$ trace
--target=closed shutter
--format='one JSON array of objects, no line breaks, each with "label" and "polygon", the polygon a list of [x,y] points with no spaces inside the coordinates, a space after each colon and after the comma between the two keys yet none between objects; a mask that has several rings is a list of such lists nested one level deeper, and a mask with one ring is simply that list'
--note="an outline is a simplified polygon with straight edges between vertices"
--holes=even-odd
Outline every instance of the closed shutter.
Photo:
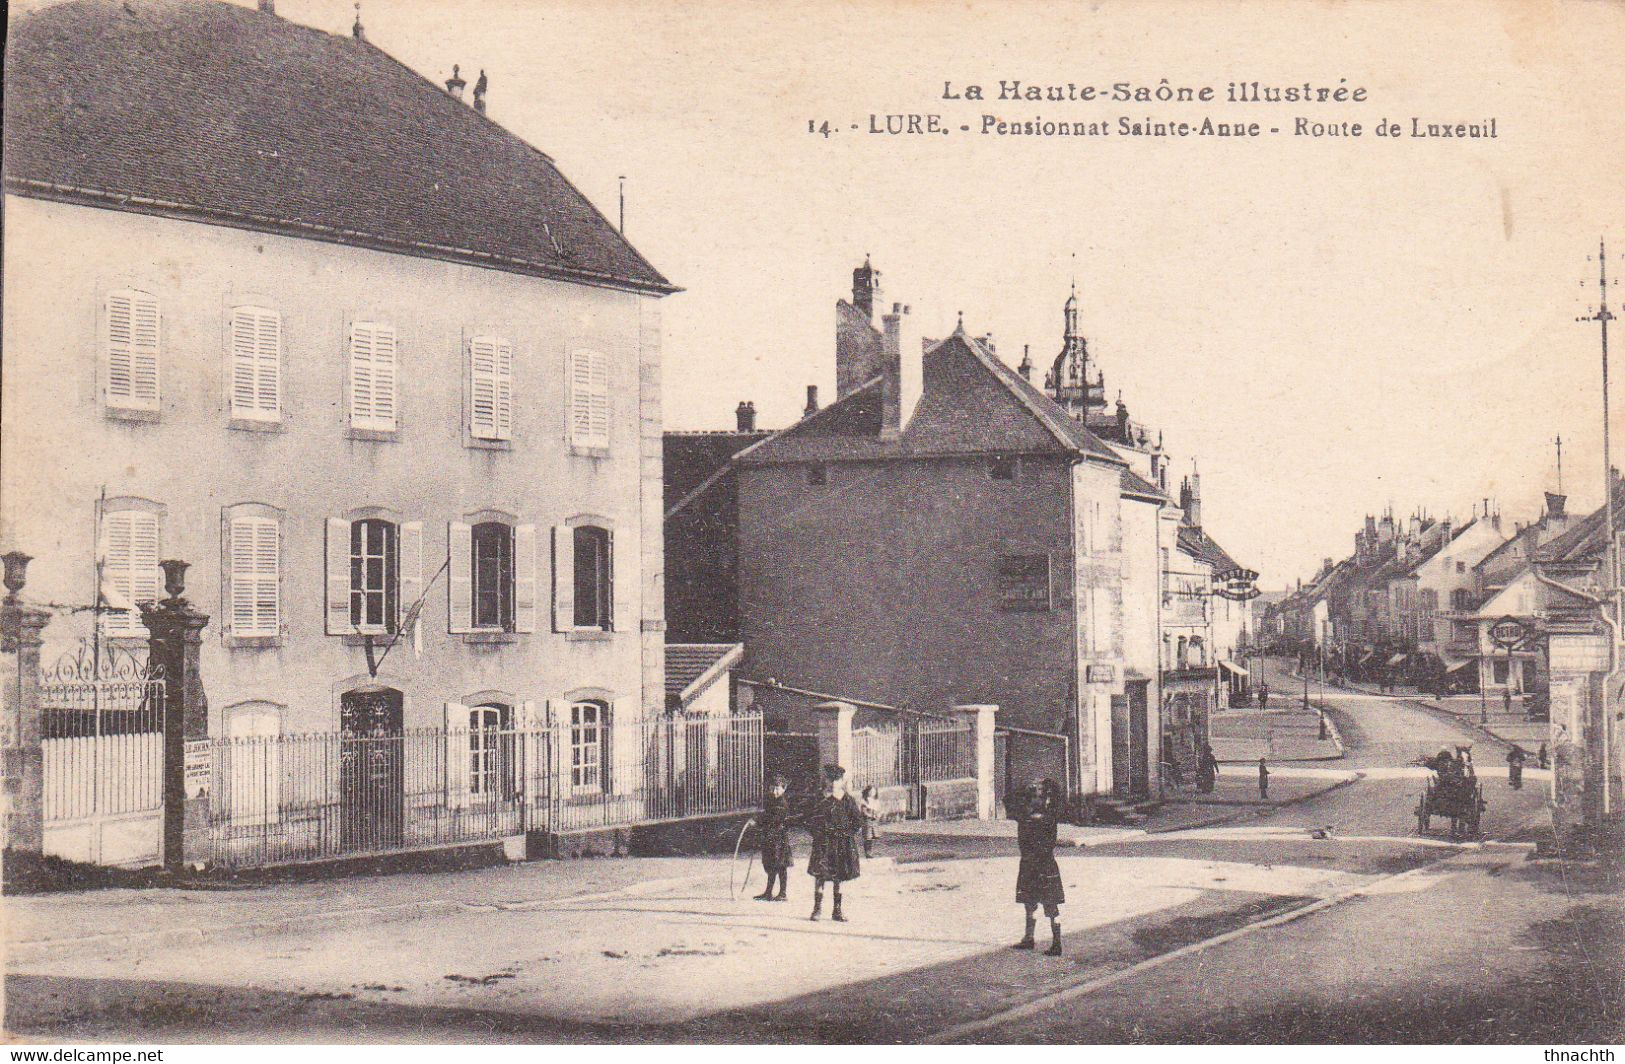
[{"label": "closed shutter", "polygon": [[452,522],[448,526],[448,631],[454,634],[469,633],[473,627],[472,527],[466,523]]},{"label": "closed shutter", "polygon": [[505,440],[511,438],[513,406],[513,361],[511,344],[501,337],[479,336],[470,341],[470,432],[476,439]]},{"label": "closed shutter", "polygon": [[575,567],[574,554],[574,529],[560,525],[552,529],[553,627],[554,632],[569,632],[573,630],[575,609],[574,600]]},{"label": "closed shutter", "polygon": [[468,805],[472,753],[470,727],[470,706],[448,701],[445,705],[445,789],[447,806],[453,809],[462,809]]},{"label": "closed shutter", "polygon": [[396,429],[397,347],[395,329],[390,325],[373,322],[357,322],[352,325],[350,358],[351,366],[351,423],[353,428],[377,431],[392,431]]},{"label": "closed shutter", "polygon": [[280,416],[281,318],[275,311],[260,307],[239,307],[233,309],[230,340],[232,368],[231,401],[233,417],[261,420],[277,420]]},{"label": "closed shutter", "polygon": [[230,526],[230,622],[233,636],[278,636],[280,623],[279,578],[279,525],[274,519],[262,517],[239,517],[232,520]]},{"label": "closed shutter", "polygon": [[145,292],[121,291],[109,294],[107,305],[107,364],[106,401],[112,407],[157,410],[159,403],[159,313],[157,300]]},{"label": "closed shutter", "polygon": [[514,528],[514,630],[521,633],[535,632],[537,607],[537,526],[533,524],[523,524]]},{"label": "closed shutter", "polygon": [[404,618],[423,595],[424,582],[423,571],[423,522],[407,522],[400,525],[399,536],[399,594],[398,598],[400,615]]},{"label": "closed shutter", "polygon": [[630,560],[618,565],[615,535],[613,531],[605,531],[607,577],[609,584],[605,598],[608,605],[608,614],[604,628],[610,631],[631,631],[637,628],[635,601],[638,566]]},{"label": "closed shutter", "polygon": [[571,443],[583,447],[605,448],[609,446],[610,406],[607,357],[600,353],[584,349],[575,351],[571,356],[570,381]]},{"label": "closed shutter", "polygon": [[351,617],[351,523],[343,519],[329,518],[326,525],[326,633],[332,635],[349,634],[353,629]]},{"label": "closed shutter", "polygon": [[105,513],[103,520],[103,578],[113,598],[132,607],[126,611],[106,614],[104,631],[117,635],[147,635],[136,606],[158,600],[160,583],[159,561],[159,520],[156,514],[133,510],[118,510]]}]

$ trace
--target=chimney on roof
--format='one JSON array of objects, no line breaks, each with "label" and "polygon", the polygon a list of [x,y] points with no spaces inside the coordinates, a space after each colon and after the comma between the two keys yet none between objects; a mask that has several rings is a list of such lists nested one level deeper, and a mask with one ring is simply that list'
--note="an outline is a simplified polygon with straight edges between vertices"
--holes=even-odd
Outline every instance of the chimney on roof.
[{"label": "chimney on roof", "polygon": [[1030,345],[1024,345],[1022,360],[1018,367],[1018,372],[1024,380],[1030,381],[1033,365],[1030,359]]},{"label": "chimney on roof", "polygon": [[806,389],[806,403],[803,413],[803,417],[809,417],[816,413],[819,409],[818,386],[815,384],[809,384]]},{"label": "chimney on roof", "polygon": [[1116,404],[1115,413],[1116,420],[1117,438],[1124,442],[1132,442],[1129,432],[1129,412],[1119,392]]},{"label": "chimney on roof", "polygon": [[276,13],[274,0],[258,0],[257,7],[260,12],[273,15]]},{"label": "chimney on roof", "polygon": [[741,401],[736,408],[736,424],[738,433],[750,433],[755,431],[756,423],[756,414],[753,402],[747,401]]},{"label": "chimney on roof", "polygon": [[359,0],[354,4],[355,12],[355,17],[352,29],[352,37],[358,41],[365,41],[365,32],[361,20],[361,5]]},{"label": "chimney on roof", "polygon": [[473,105],[476,111],[482,114],[486,113],[486,97],[488,86],[488,80],[485,72],[482,68],[473,91]]},{"label": "chimney on roof", "polygon": [[910,313],[911,308],[900,303],[894,303],[891,312],[883,316],[881,361],[882,381],[882,419],[881,434],[883,438],[895,438],[909,423],[923,391],[923,341]]},{"label": "chimney on roof", "polygon": [[1566,495],[1549,492],[1545,492],[1545,496],[1547,517],[1562,518],[1566,513]]},{"label": "chimney on roof", "polygon": [[990,353],[996,353],[996,347],[993,334],[990,331],[982,336],[981,341]]},{"label": "chimney on roof", "polygon": [[463,91],[467,83],[460,76],[460,67],[454,63],[453,76],[445,82],[446,91],[460,102],[463,98]]},{"label": "chimney on roof", "polygon": [[864,264],[853,271],[852,292],[852,304],[859,312],[872,321],[876,304],[880,298],[880,272],[872,267],[867,253]]}]

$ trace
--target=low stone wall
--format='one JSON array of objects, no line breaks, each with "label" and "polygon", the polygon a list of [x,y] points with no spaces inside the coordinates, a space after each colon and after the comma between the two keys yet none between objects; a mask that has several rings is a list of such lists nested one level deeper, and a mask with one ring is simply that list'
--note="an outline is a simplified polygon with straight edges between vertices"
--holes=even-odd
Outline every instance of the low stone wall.
[{"label": "low stone wall", "polygon": [[932,820],[972,819],[977,816],[978,786],[974,777],[954,780],[938,781],[924,784],[925,798],[925,819]]},{"label": "low stone wall", "polygon": [[[611,856],[663,856],[732,853],[744,824],[756,813],[739,812],[650,824],[590,829],[558,833],[532,832],[528,839],[527,859],[547,858],[568,859]],[[754,849],[750,838],[746,838],[747,848]]]}]

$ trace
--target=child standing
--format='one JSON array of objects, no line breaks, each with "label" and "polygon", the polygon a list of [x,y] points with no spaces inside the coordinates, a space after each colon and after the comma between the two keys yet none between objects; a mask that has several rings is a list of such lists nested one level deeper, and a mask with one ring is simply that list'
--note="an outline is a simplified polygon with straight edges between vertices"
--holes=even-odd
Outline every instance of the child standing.
[{"label": "child standing", "polygon": [[1260,799],[1263,800],[1268,798],[1268,782],[1270,774],[1264,757],[1260,757],[1258,764],[1258,783]]},{"label": "child standing", "polygon": [[[754,898],[759,901],[787,901],[787,871],[793,862],[793,853],[789,837],[788,802],[785,796],[786,782],[782,776],[774,776],[769,783],[768,795],[762,813],[756,818],[760,835],[761,861],[767,876],[767,885],[763,892]],[[774,893],[775,879],[779,889]]]},{"label": "child standing", "polygon": [[826,765],[824,769],[826,788],[808,819],[813,843],[807,872],[815,879],[815,901],[809,919],[816,921],[821,917],[825,882],[832,883],[834,890],[832,920],[845,922],[842,906],[841,883],[860,877],[860,862],[858,839],[864,827],[864,816],[857,802],[846,790],[846,769],[836,765]]},{"label": "child standing", "polygon": [[864,817],[863,836],[863,854],[866,859],[872,857],[873,844],[877,836],[877,825],[880,813],[877,797],[877,788],[872,785],[865,787],[862,792],[860,806]]},{"label": "child standing", "polygon": [[1052,945],[1044,952],[1049,956],[1062,956],[1059,906],[1065,902],[1063,882],[1054,856],[1061,805],[1058,785],[1051,779],[1031,784],[1015,811],[1020,859],[1015,898],[1025,909],[1025,929],[1023,938],[1011,948],[1021,950],[1035,949],[1036,908],[1042,905],[1051,925]]}]

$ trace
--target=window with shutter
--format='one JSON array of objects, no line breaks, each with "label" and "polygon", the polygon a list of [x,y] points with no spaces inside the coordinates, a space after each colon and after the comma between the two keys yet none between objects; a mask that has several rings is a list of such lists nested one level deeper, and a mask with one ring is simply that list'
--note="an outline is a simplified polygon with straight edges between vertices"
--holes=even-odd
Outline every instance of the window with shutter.
[{"label": "window with shutter", "polygon": [[103,614],[103,631],[110,636],[147,636],[147,631],[136,608],[139,603],[157,601],[160,597],[161,576],[159,569],[160,518],[157,513],[133,509],[109,509],[102,516],[101,585],[98,596],[101,605],[114,607],[113,611]]},{"label": "window with shutter", "polygon": [[513,631],[514,604],[514,531],[512,526],[492,521],[473,525],[470,538],[472,586],[472,628]]},{"label": "window with shutter", "polygon": [[599,352],[582,349],[574,352],[571,359],[570,386],[571,443],[577,447],[604,448],[609,447],[610,418],[609,371],[607,357]]},{"label": "window with shutter", "polygon": [[229,524],[230,612],[231,634],[235,637],[275,637],[280,631],[279,558],[280,546],[280,528],[274,517],[234,517]]},{"label": "window with shutter", "polygon": [[483,440],[511,440],[513,409],[513,360],[511,343],[504,338],[493,336],[476,336],[470,342],[469,432],[472,437]]},{"label": "window with shutter", "polygon": [[390,432],[396,430],[397,392],[397,342],[394,327],[385,323],[358,321],[352,324],[350,350],[350,407],[351,427],[362,430]]},{"label": "window with shutter", "polygon": [[233,308],[230,331],[231,383],[230,401],[232,418],[262,421],[279,421],[281,416],[280,403],[281,319],[276,311],[255,305]]},{"label": "window with shutter", "polygon": [[612,589],[610,547],[611,539],[608,530],[597,526],[583,525],[573,529],[574,593],[573,598],[573,628],[611,630]]},{"label": "window with shutter", "polygon": [[591,700],[572,703],[570,713],[570,778],[571,790],[576,793],[600,793],[604,791],[609,717],[609,707],[601,701]]},{"label": "window with shutter", "polygon": [[364,632],[382,633],[395,631],[399,605],[399,574],[398,525],[379,519],[365,519],[350,523],[350,624],[352,628]]},{"label": "window with shutter", "polygon": [[130,290],[109,293],[106,310],[106,402],[111,408],[156,411],[159,407],[160,322],[157,300],[148,293]]}]

